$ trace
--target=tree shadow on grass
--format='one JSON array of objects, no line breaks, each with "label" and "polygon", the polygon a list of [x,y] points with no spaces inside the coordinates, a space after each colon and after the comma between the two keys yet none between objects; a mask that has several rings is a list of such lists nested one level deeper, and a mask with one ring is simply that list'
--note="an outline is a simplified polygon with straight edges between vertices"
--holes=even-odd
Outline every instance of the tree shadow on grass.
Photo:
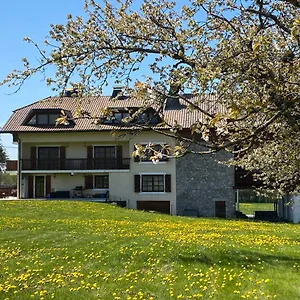
[{"label": "tree shadow on grass", "polygon": [[290,266],[296,264],[300,264],[300,255],[296,256],[289,255],[285,254],[280,254],[275,252],[271,254],[262,252],[255,251],[251,251],[244,249],[240,249],[238,250],[218,250],[212,253],[212,255],[207,255],[204,253],[191,253],[187,254],[183,253],[178,255],[177,259],[183,263],[188,264],[204,264],[208,266],[215,264],[222,266],[228,266],[229,262],[231,266],[251,265],[256,265],[260,262],[263,262],[273,266]]}]

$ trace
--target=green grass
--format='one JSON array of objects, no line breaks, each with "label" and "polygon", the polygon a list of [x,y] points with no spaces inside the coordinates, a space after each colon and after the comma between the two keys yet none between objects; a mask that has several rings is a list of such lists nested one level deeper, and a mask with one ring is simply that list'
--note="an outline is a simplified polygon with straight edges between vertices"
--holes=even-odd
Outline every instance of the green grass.
[{"label": "green grass", "polygon": [[300,299],[300,225],[234,220],[204,219],[185,218],[140,212],[118,208],[107,204],[64,201],[0,201],[0,299],[87,299],[163,299],[287,299]]},{"label": "green grass", "polygon": [[239,206],[240,211],[244,213],[245,214],[254,214],[255,211],[270,211],[274,210],[274,204],[272,203],[240,203]]}]

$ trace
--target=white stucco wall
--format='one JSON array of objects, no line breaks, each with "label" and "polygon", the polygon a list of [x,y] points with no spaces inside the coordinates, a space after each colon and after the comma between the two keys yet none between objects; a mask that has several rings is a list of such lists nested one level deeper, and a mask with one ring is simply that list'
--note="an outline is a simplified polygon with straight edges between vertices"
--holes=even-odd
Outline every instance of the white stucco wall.
[{"label": "white stucco wall", "polygon": [[[30,158],[30,148],[33,146],[37,147],[42,146],[66,146],[66,158],[87,158],[87,146],[91,145],[95,146],[99,145],[122,145],[123,157],[131,157],[130,166],[130,170],[124,170],[120,171],[116,170],[109,172],[109,189],[111,200],[127,200],[130,208],[136,208],[137,201],[170,201],[171,213],[176,215],[176,164],[175,160],[171,160],[157,164],[141,162],[135,162],[131,155],[134,149],[134,143],[168,143],[172,148],[175,144],[173,140],[168,137],[150,131],[144,132],[137,135],[128,135],[124,136],[120,139],[111,135],[109,132],[62,133],[49,133],[45,134],[39,133],[23,133],[19,136],[22,143],[22,158]],[[134,174],[167,174],[171,175],[171,192],[165,193],[134,193]],[[103,171],[91,171],[87,173],[83,171],[75,171],[72,177],[71,172],[67,171],[63,174],[53,171],[51,174],[51,184],[52,190],[62,191],[71,190],[78,186],[85,186],[84,175],[94,175],[103,173]]]},{"label": "white stucco wall", "polygon": [[290,210],[291,221],[295,223],[300,223],[300,195],[292,195],[292,201],[291,205]]},{"label": "white stucco wall", "polygon": [[71,173],[67,174],[52,174],[51,182],[51,186],[53,190],[54,189],[58,191],[62,191],[71,190],[75,188],[77,186],[84,186],[84,176],[83,178],[82,174],[74,174],[72,177]]},{"label": "white stucco wall", "polygon": [[[131,168],[130,170],[132,175],[130,179],[132,188],[130,197],[131,201],[131,206],[136,209],[136,201],[170,201],[171,214],[176,214],[176,161],[172,159],[166,162],[162,162],[157,164],[140,162],[134,162],[132,158],[131,164]],[[134,174],[148,174],[171,174],[171,192],[162,194],[160,193],[134,193]],[[167,143],[173,148],[175,144],[174,140],[173,140],[168,137],[152,132],[143,132],[138,135],[133,137],[129,142],[129,149],[134,149],[134,143],[146,143],[150,142],[155,143]]]},{"label": "white stucco wall", "polygon": [[21,158],[26,159],[30,159],[30,152],[32,146],[39,147],[55,147],[66,146],[66,158],[87,158],[87,146],[112,146],[121,145],[123,157],[131,157],[131,150],[129,154],[129,149],[128,144],[129,136],[121,138],[114,137],[108,132],[80,132],[78,133],[49,133],[45,134],[37,133],[23,133],[19,135],[19,137],[22,143],[22,149]]},{"label": "white stucco wall", "polygon": [[300,195],[298,194],[296,195],[287,195],[283,197],[282,198],[279,202],[278,207],[279,216],[281,219],[289,221],[295,223],[300,223]]}]

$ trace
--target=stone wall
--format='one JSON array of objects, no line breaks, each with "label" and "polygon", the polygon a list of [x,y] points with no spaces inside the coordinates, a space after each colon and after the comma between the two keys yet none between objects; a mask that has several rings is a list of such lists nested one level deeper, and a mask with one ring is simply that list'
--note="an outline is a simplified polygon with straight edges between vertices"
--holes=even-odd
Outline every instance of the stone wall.
[{"label": "stone wall", "polygon": [[230,218],[235,216],[235,192],[233,188],[234,182],[234,168],[218,163],[218,161],[223,161],[229,159],[232,155],[224,151],[211,155],[205,155],[189,154],[176,160],[176,180],[177,192],[176,196],[177,208],[177,215],[191,215],[195,213],[200,217],[216,217],[215,201],[226,201],[226,217]]}]

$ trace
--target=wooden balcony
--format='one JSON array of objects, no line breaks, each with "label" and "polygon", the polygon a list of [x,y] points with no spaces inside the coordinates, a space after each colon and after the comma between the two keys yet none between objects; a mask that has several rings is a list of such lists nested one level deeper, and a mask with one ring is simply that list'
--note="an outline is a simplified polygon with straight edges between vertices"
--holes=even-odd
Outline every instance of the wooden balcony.
[{"label": "wooden balcony", "polygon": [[58,170],[128,170],[130,167],[130,158],[109,158],[101,159],[97,158],[91,159],[74,159],[51,159],[47,160],[35,159],[21,159],[22,170],[26,171],[29,170],[47,170],[51,171]]}]

